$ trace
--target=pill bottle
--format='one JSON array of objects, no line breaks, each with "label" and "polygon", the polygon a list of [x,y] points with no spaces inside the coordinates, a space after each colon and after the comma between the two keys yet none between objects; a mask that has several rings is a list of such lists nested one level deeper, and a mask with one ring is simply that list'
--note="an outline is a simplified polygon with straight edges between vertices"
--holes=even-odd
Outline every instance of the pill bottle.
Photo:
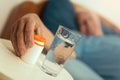
[{"label": "pill bottle", "polygon": [[44,45],[46,41],[46,39],[38,35],[34,35],[34,46],[32,48],[28,49],[27,53],[20,58],[25,62],[29,64],[35,64],[37,61],[44,47]]}]

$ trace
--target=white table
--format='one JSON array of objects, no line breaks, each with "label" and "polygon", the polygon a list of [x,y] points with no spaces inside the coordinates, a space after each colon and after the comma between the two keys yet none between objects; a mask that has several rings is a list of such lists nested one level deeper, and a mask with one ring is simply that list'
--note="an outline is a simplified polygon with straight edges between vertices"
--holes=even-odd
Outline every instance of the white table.
[{"label": "white table", "polygon": [[13,53],[13,48],[11,42],[7,40],[0,39],[0,80],[73,80],[73,79],[69,73],[64,69],[63,69],[57,77],[52,77],[48,75],[41,71],[39,67],[35,65],[32,65],[24,63],[20,58],[15,56]]}]

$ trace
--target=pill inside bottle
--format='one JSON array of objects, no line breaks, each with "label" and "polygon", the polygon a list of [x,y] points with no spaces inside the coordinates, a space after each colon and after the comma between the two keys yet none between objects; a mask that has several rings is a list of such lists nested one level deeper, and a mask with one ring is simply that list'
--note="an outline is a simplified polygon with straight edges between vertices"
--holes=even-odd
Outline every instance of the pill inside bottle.
[{"label": "pill inside bottle", "polygon": [[27,53],[20,58],[25,62],[29,64],[35,64],[37,61],[42,52],[43,49],[46,41],[46,39],[40,36],[35,34],[34,37],[34,46],[33,47],[28,49]]}]

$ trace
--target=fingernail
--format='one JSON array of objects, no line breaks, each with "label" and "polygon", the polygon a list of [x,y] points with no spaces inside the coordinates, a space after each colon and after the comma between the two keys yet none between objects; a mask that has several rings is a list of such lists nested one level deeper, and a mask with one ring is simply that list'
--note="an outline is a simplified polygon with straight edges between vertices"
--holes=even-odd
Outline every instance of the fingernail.
[{"label": "fingernail", "polygon": [[19,54],[17,51],[16,56],[20,57],[21,56],[20,53]]},{"label": "fingernail", "polygon": [[26,50],[22,50],[21,52],[21,56],[25,55],[27,51]]},{"label": "fingernail", "polygon": [[33,42],[28,42],[27,44],[27,48],[29,48],[33,47]]}]

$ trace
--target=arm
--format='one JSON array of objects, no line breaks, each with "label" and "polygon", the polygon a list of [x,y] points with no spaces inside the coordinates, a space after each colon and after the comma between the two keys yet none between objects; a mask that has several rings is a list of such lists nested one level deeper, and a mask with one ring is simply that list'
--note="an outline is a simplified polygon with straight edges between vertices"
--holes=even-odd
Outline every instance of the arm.
[{"label": "arm", "polygon": [[[47,1],[45,1],[43,2],[38,4],[38,5],[34,3],[30,2],[23,3],[19,8],[19,9],[16,10],[14,15],[16,15],[12,17],[12,22],[8,25],[12,25],[14,22],[14,25],[10,27],[9,28],[13,27],[12,28],[12,33],[11,38],[13,46],[15,50],[17,56],[21,56],[24,55],[28,48],[32,47],[33,45],[33,33],[36,32],[37,34],[42,36],[46,38],[47,40],[45,47],[46,51],[47,50],[49,49],[54,37],[52,33],[47,29],[45,25],[44,25],[39,17],[42,10]],[[73,54],[71,55],[75,57],[77,55]],[[27,37],[26,39],[28,40],[24,40],[25,37]],[[7,28],[9,32],[10,33],[9,29]],[[31,13],[33,14],[30,14]]]},{"label": "arm", "polygon": [[27,14],[22,17],[16,21],[13,25],[11,33],[11,40],[14,48],[17,55],[18,56],[20,56],[24,55],[27,51],[27,49],[31,48],[33,46],[34,42],[34,34],[37,34],[45,38],[46,38],[47,41],[45,45],[45,49],[47,50],[49,49],[54,37],[53,35],[46,27],[42,22],[38,15],[37,15],[33,13],[29,13],[31,14]]},{"label": "arm", "polygon": [[27,1],[17,6],[12,10],[8,19],[5,26],[4,27],[3,31],[2,32],[2,38],[9,39],[10,39],[10,31],[13,23],[15,23],[15,21],[19,19],[23,16],[29,13],[34,13],[38,15],[41,13],[43,8],[47,1],[48,0],[44,0],[41,4],[41,2],[38,4],[36,4],[30,1]]},{"label": "arm", "polygon": [[99,19],[106,25],[110,28],[114,30],[119,34],[120,34],[120,30],[119,26],[116,25],[107,19],[106,19],[98,14]]},{"label": "arm", "polygon": [[[9,20],[8,21],[9,24],[7,24],[4,30],[5,31],[3,32],[8,34],[3,34],[3,37],[9,39],[10,39],[10,33],[12,33],[11,38],[13,45],[14,48],[17,55],[18,56],[24,55],[24,54],[27,50],[29,48],[33,46],[33,37],[34,33],[35,33],[42,36],[46,38],[47,40],[45,47],[46,50],[48,50],[51,44],[54,37],[53,35],[46,27],[42,22],[38,15],[39,15],[39,13],[43,10],[41,9],[45,6],[43,6],[45,3],[42,3],[36,4],[32,2],[26,2],[22,4],[18,7],[17,8],[12,14]],[[26,42],[24,39],[26,36]],[[10,31],[11,29],[12,27],[12,31]],[[42,6],[40,6],[41,4]]]}]

